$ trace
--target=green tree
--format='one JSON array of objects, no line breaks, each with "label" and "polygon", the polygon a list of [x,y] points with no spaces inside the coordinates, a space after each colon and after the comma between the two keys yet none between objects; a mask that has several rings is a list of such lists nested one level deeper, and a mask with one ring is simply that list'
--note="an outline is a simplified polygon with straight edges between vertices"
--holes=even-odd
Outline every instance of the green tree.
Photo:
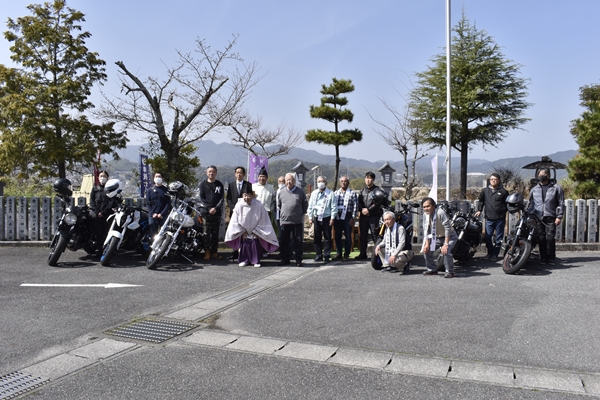
[{"label": "green tree", "polygon": [[[497,44],[485,31],[479,30],[467,20],[465,14],[453,29],[454,33],[451,49],[451,94],[452,98],[451,121],[451,146],[461,153],[460,185],[460,198],[466,198],[467,169],[469,149],[477,143],[494,146],[505,138],[507,131],[518,128],[529,119],[523,117],[525,109],[531,105],[525,101],[527,94],[526,80],[518,76],[520,67],[505,58]],[[422,121],[422,128],[427,140],[431,143],[441,147],[446,145],[446,57],[444,52],[435,56],[432,60],[434,64],[425,71],[417,74],[418,80],[416,87],[411,93],[412,102],[415,106],[415,117]]]},{"label": "green tree", "polygon": [[114,153],[114,148],[124,148],[127,141],[125,134],[115,132],[112,123],[94,124],[83,114],[94,106],[88,99],[94,84],[102,84],[106,79],[105,62],[87,48],[85,42],[92,35],[88,32],[82,32],[81,22],[85,21],[83,13],[67,7],[65,0],[55,0],[54,2],[27,6],[32,14],[15,20],[9,18],[7,24],[9,30],[4,33],[5,38],[13,44],[10,48],[12,61],[21,67],[13,69],[0,64],[0,169],[8,173],[15,171],[25,177],[37,172],[42,176],[54,176],[65,177],[67,170],[73,170],[81,164],[89,166],[95,162],[98,148],[101,153]]},{"label": "green tree", "polygon": [[310,116],[313,118],[323,119],[334,124],[334,131],[329,131],[318,129],[309,130],[305,137],[308,142],[314,142],[331,145],[335,146],[335,166],[334,191],[337,187],[339,171],[339,167],[341,160],[339,152],[340,146],[344,146],[356,141],[362,141],[362,134],[360,130],[354,129],[339,130],[339,124],[344,121],[352,123],[354,115],[349,109],[344,108],[348,102],[347,98],[342,95],[353,92],[355,88],[351,80],[337,79],[333,77],[333,83],[327,87],[324,83],[320,92],[324,97],[321,98],[321,104],[318,106],[310,105]]},{"label": "green tree", "polygon": [[586,108],[581,117],[572,121],[571,132],[579,146],[579,152],[568,164],[568,170],[569,176],[575,183],[574,191],[576,195],[585,198],[598,198],[600,195],[600,84],[598,85],[587,85],[580,88],[580,93],[581,105]]}]

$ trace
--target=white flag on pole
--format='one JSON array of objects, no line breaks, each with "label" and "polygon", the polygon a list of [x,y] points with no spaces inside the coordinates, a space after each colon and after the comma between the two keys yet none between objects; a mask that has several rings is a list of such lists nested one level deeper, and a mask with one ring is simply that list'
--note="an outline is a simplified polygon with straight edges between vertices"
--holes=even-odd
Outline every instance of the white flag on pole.
[{"label": "white flag on pole", "polygon": [[437,204],[437,193],[438,179],[437,181],[438,173],[438,155],[436,152],[436,155],[432,158],[431,162],[433,175],[432,186],[432,187],[429,193],[429,197],[433,198]]}]

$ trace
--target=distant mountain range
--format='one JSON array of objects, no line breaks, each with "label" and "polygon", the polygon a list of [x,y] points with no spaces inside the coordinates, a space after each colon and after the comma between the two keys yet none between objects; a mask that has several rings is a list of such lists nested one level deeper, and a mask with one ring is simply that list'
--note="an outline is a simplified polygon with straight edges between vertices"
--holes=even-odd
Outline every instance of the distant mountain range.
[{"label": "distant mountain range", "polygon": [[[233,167],[239,165],[247,165],[247,151],[240,147],[235,146],[229,143],[216,143],[210,140],[204,140],[200,144],[196,154],[200,159],[203,166],[214,164],[219,167]],[[491,173],[495,167],[520,167],[539,160],[546,155],[554,161],[560,162],[565,164],[577,154],[577,150],[567,150],[551,154],[542,154],[535,156],[528,156],[512,158],[505,158],[492,161],[481,159],[468,159],[468,173]],[[322,154],[316,151],[299,148],[294,148],[288,155],[276,157],[271,161],[284,160],[300,160],[308,167],[312,165],[335,165],[335,156]],[[404,167],[399,155],[398,160],[382,160],[372,161],[342,157],[341,168],[348,166],[354,169],[364,169],[376,171],[387,162],[398,171],[403,171]],[[131,145],[119,152],[120,157],[136,162],[141,146]],[[417,173],[426,173],[431,172],[431,156],[417,161]],[[452,173],[460,173],[460,158],[454,156],[451,161]],[[559,179],[566,176],[566,171],[557,171]],[[441,168],[444,158],[440,156],[439,163]]]}]

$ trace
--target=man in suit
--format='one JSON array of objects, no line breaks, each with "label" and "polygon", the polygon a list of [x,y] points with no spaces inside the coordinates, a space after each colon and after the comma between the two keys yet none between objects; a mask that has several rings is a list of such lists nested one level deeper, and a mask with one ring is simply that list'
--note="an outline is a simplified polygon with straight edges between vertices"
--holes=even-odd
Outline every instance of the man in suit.
[{"label": "man in suit", "polygon": [[[230,212],[229,215],[230,218],[237,203],[239,199],[241,199],[243,193],[252,193],[252,184],[244,179],[246,175],[246,171],[244,167],[239,166],[235,168],[235,179],[233,182],[229,182],[228,187],[226,198],[228,203]],[[229,258],[229,260],[233,260],[237,259],[238,255],[238,251],[236,249]]]}]

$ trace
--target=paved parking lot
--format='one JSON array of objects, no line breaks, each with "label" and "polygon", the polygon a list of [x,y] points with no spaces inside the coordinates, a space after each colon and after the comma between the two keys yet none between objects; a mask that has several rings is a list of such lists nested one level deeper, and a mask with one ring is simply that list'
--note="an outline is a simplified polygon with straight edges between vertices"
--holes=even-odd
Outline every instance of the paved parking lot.
[{"label": "paved parking lot", "polygon": [[[228,263],[188,265],[182,260],[168,259],[160,271],[147,271],[141,259],[124,255],[117,258],[111,267],[104,267],[80,253],[66,253],[57,267],[46,266],[47,249],[0,248],[0,299],[4,323],[0,327],[3,383],[24,382],[38,388],[22,390],[46,398],[215,398],[564,398],[600,395],[600,346],[594,338],[600,333],[598,322],[600,252],[559,252],[560,263],[551,267],[533,262],[518,276],[505,275],[498,264],[478,258],[464,266],[458,266],[456,279],[422,276],[423,262],[418,255],[410,275],[380,273],[363,262],[309,264],[302,268],[277,268],[275,260],[265,262],[263,268],[243,268]],[[165,329],[180,323],[189,325],[189,330],[159,343],[110,333],[125,327],[137,327],[155,319]],[[0,398],[17,395],[15,389]]]}]

